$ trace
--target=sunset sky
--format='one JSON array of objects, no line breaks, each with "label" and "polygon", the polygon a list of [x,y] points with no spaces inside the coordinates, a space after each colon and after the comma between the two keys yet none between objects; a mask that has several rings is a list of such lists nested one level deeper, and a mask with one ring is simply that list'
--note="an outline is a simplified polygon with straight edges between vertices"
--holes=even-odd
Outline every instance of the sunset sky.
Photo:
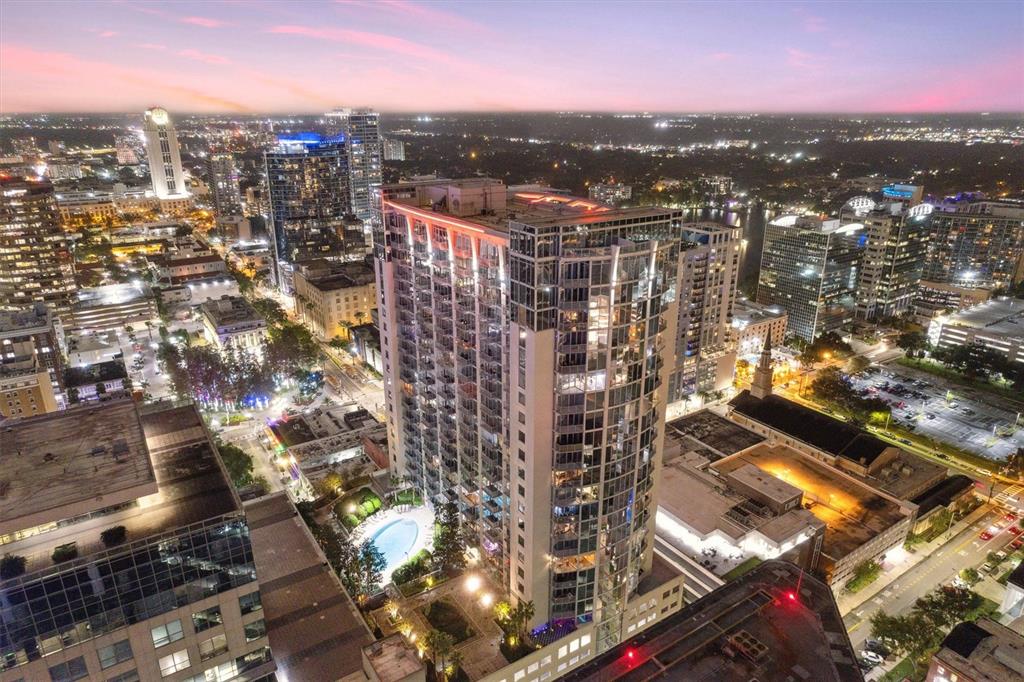
[{"label": "sunset sky", "polygon": [[515,110],[842,112],[1024,111],[1024,2],[830,2],[808,3],[732,2],[651,3],[631,2],[414,2],[410,0],[315,2],[52,2],[3,0],[0,12],[0,112],[73,111],[137,111],[157,103],[175,111],[319,112],[338,105],[370,105],[384,111]]}]

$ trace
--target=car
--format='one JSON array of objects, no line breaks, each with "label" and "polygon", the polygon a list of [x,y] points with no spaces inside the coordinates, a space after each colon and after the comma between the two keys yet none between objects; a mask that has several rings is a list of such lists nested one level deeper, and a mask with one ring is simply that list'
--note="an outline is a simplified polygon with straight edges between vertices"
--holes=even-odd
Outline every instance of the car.
[{"label": "car", "polygon": [[1004,551],[1000,551],[998,552],[997,552],[995,556],[996,556],[997,562],[1002,562],[1007,557],[1007,553]]},{"label": "car", "polygon": [[857,657],[857,662],[862,671],[866,672],[872,670],[877,665],[861,657]]},{"label": "car", "polygon": [[869,639],[865,641],[865,647],[868,651],[876,653],[884,659],[890,655],[890,651],[879,641],[874,639]]},{"label": "car", "polygon": [[948,406],[950,409],[954,409],[958,407],[959,405],[958,403],[954,401],[949,403]]},{"label": "car", "polygon": [[1010,543],[1011,549],[1016,550],[1020,549],[1024,544],[1024,540],[1019,538],[1014,540]]},{"label": "car", "polygon": [[986,562],[980,567],[980,572],[987,574],[992,572],[996,569],[996,565],[995,565],[990,562]]},{"label": "car", "polygon": [[979,536],[981,540],[986,541],[991,540],[993,536],[994,535],[987,530],[982,532]]},{"label": "car", "polygon": [[879,665],[884,662],[883,657],[876,653],[872,651],[864,649],[859,652],[860,656],[867,661],[872,663],[876,665]]},{"label": "car", "polygon": [[1023,530],[1018,526],[1014,526],[1008,529],[1010,533],[1016,536],[1020,535],[1024,530]]},{"label": "car", "polygon": [[899,442],[906,445],[911,445],[912,443],[913,442],[908,439],[904,438],[899,438]]},{"label": "car", "polygon": [[936,417],[937,416],[933,413],[927,413],[926,415],[927,419],[932,420],[934,420]]},{"label": "car", "polygon": [[1017,519],[1017,515],[1015,513],[1011,512],[1007,512],[1004,516],[1003,518],[1008,521],[1014,521]]}]

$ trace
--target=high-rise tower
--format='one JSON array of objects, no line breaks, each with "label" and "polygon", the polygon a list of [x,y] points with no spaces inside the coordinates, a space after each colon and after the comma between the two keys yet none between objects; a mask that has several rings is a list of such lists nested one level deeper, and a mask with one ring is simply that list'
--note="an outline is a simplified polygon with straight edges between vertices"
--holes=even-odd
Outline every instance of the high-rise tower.
[{"label": "high-rise tower", "polygon": [[144,113],[144,131],[146,152],[154,191],[158,199],[179,199],[188,195],[180,155],[180,151],[174,125],[167,111],[159,107],[153,107]]},{"label": "high-rise tower", "polygon": [[582,199],[541,191],[508,191],[500,181],[476,178],[456,181],[440,180],[383,187],[383,221],[375,236],[389,434],[394,467],[434,503],[457,502],[490,570],[501,576],[515,601],[534,601],[537,623],[572,620],[597,622],[599,648],[609,647],[621,639],[622,614],[652,559],[656,486],[661,462],[668,374],[674,362],[681,213],[659,208],[616,209]]},{"label": "high-rise tower", "polygon": [[61,228],[52,185],[48,182],[37,182],[5,177],[0,179],[0,309],[14,310],[32,307],[35,302],[42,302],[66,322],[70,312],[71,300],[76,289],[73,260],[65,234]]},{"label": "high-rise tower", "polygon": [[334,110],[326,114],[328,121],[328,135],[345,135],[349,169],[349,187],[352,211],[357,218],[366,221],[374,216],[373,198],[374,190],[380,187],[382,180],[382,160],[383,152],[379,126],[379,113],[370,109],[363,108]]},{"label": "high-rise tower", "polygon": [[218,218],[225,218],[242,215],[242,202],[239,181],[239,175],[235,162],[233,154],[226,152],[214,152],[209,155],[207,162],[210,190],[212,194],[215,211]]},{"label": "high-rise tower", "polygon": [[271,213],[271,224],[277,280],[281,290],[288,294],[293,292],[292,275],[295,263],[315,258],[343,259],[352,254],[360,257],[367,249],[360,233],[358,241],[345,238],[351,211],[348,165],[345,136],[326,138],[312,132],[279,137],[277,146],[265,154]]}]

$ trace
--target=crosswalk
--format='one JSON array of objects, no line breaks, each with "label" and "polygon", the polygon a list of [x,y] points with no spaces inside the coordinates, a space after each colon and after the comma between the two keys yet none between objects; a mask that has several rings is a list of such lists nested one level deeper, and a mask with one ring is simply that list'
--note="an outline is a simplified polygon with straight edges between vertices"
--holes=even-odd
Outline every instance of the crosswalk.
[{"label": "crosswalk", "polygon": [[1015,509],[1020,510],[1024,509],[1024,484],[1017,484],[1009,487],[994,496],[993,501],[998,505]]}]

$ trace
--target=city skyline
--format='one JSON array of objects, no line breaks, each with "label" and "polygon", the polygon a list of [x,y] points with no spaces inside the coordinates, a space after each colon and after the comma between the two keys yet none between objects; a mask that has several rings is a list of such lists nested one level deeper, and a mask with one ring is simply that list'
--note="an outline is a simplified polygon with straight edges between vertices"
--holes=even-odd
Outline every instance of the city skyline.
[{"label": "city skyline", "polygon": [[1024,110],[1024,51],[1016,38],[1024,29],[1024,9],[1012,3],[994,2],[967,14],[955,5],[914,3],[813,5],[809,3],[723,4],[594,4],[582,12],[579,4],[422,3],[395,0],[383,2],[291,3],[63,4],[39,23],[39,3],[7,3],[2,30],[3,113],[138,110],[157,104],[181,112],[320,112],[342,100],[371,104],[381,110],[539,111],[543,110],[736,112],[951,112]]}]

